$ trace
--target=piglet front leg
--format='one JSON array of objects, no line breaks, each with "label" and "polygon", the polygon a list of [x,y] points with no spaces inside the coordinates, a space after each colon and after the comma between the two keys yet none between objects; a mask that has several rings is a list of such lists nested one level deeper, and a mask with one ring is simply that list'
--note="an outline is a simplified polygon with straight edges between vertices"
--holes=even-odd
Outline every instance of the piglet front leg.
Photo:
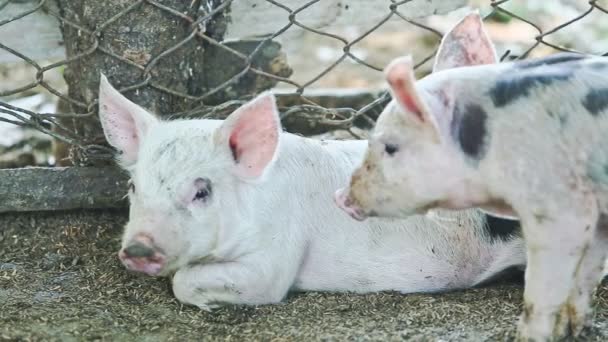
[{"label": "piglet front leg", "polygon": [[174,295],[182,303],[193,305],[208,311],[222,303],[255,305],[280,302],[284,298],[294,278],[289,279],[290,272],[278,273],[267,265],[263,267],[253,265],[247,262],[226,262],[222,263],[204,264],[189,266],[178,270],[173,277],[172,283]]},{"label": "piglet front leg", "polygon": [[518,341],[543,341],[559,339],[569,335],[578,335],[585,326],[589,324],[591,294],[601,275],[602,258],[597,258],[601,252],[596,245],[596,225],[598,216],[593,204],[583,199],[578,202],[589,205],[583,208],[544,215],[537,214],[532,217],[526,217],[523,227],[526,238],[528,261],[526,272],[526,287],[524,295],[524,311],[520,319],[520,323]]}]

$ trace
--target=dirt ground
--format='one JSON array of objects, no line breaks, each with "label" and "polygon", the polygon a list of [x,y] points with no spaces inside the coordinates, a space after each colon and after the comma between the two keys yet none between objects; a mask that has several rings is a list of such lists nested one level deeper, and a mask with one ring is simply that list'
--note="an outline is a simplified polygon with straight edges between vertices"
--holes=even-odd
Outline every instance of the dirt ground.
[{"label": "dirt ground", "polygon": [[[193,307],[180,305],[172,296],[168,280],[150,278],[129,273],[123,269],[116,256],[122,227],[127,217],[124,211],[18,214],[0,214],[0,340],[57,341],[107,340],[111,341],[268,340],[346,340],[483,341],[510,340],[514,335],[514,326],[521,307],[522,284],[514,279],[482,288],[450,293],[405,295],[390,293],[363,295],[316,293],[291,294],[284,304],[255,307],[231,306],[208,313]],[[608,282],[598,292],[595,325],[582,341],[605,341],[608,337]]]}]

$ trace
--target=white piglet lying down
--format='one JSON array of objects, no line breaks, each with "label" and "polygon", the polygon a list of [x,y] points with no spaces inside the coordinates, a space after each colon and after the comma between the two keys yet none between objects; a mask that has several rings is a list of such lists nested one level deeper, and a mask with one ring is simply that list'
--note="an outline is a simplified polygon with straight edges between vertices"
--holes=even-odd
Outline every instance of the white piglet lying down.
[{"label": "white piglet lying down", "polygon": [[[441,291],[471,287],[488,280],[509,267],[525,265],[524,247],[517,222],[488,217],[478,211],[440,212],[435,220],[420,216],[407,219],[373,219],[357,223],[332,204],[333,190],[340,186],[361,162],[367,145],[367,141],[323,141],[304,138],[282,132],[274,98],[270,93],[263,94],[230,115],[225,121],[205,120],[161,121],[121,95],[102,77],[100,87],[100,117],[107,139],[120,153],[119,162],[131,175],[129,222],[126,226],[119,257],[128,269],[154,276],[173,276],[173,292],[181,302],[207,308],[220,303],[257,304],[280,302],[289,290],[349,291],[361,293],[394,289],[404,293]],[[457,57],[463,51],[454,47],[450,39],[444,39],[452,46],[445,55],[458,58],[444,59],[435,65],[439,69],[469,63],[486,62]],[[452,35],[462,41],[463,30],[480,29],[479,16],[471,16],[453,30]],[[480,38],[463,40],[487,43],[487,37]]]},{"label": "white piglet lying down", "polygon": [[[525,264],[524,245],[512,223],[501,236],[491,236],[492,227],[484,227],[485,217],[476,211],[446,213],[435,221],[421,217],[406,219],[373,219],[359,224],[331,203],[333,192],[361,161],[367,143],[363,141],[318,141],[281,132],[273,95],[264,94],[234,112],[226,121],[200,120],[160,121],[122,96],[102,78],[100,103],[102,123],[109,142],[121,151],[120,163],[131,174],[130,217],[124,233],[120,258],[128,269],[156,276],[173,275],[173,291],[180,301],[204,308],[217,303],[263,304],[280,302],[289,290],[353,291],[360,292],[395,290],[406,293],[450,290],[474,286],[511,266]],[[505,222],[494,220],[499,226]]]}]

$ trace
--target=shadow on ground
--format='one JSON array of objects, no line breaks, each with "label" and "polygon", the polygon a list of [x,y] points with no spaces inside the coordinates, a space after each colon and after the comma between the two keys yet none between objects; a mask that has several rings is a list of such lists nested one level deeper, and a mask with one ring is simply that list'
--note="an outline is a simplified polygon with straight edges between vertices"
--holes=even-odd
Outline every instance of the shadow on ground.
[{"label": "shadow on ground", "polygon": [[[514,336],[514,327],[521,305],[522,285],[515,282],[507,282],[478,289],[433,295],[403,295],[392,293],[364,295],[313,293],[291,295],[284,304],[255,307],[230,306],[210,313],[179,304],[172,296],[168,280],[147,278],[126,272],[116,258],[122,226],[127,218],[124,211],[17,215],[9,214],[0,215],[0,340],[73,340],[150,341],[218,339],[295,340],[343,339],[460,341],[509,340]],[[605,283],[598,293],[595,324],[584,340],[601,341],[608,339],[608,284]]]}]

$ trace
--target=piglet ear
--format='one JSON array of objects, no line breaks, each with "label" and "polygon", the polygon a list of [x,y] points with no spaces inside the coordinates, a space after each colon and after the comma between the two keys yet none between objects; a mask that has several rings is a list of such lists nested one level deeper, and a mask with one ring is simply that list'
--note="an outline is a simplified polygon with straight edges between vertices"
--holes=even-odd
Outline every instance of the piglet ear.
[{"label": "piglet ear", "polygon": [[486,31],[481,17],[477,11],[473,11],[457,23],[442,39],[433,68],[433,72],[451,68],[487,64],[497,63],[498,59],[495,48]]},{"label": "piglet ear", "polygon": [[260,95],[253,100],[239,108],[228,117],[219,129],[219,142],[228,148],[235,163],[234,168],[235,174],[244,180],[255,180],[262,177],[274,160],[276,155],[281,129],[279,115],[275,103],[275,96],[268,92]]},{"label": "piglet ear", "polygon": [[413,66],[413,61],[410,55],[393,60],[384,70],[385,76],[390,87],[393,97],[402,108],[406,114],[410,116],[418,123],[434,125],[434,119],[416,89],[416,81]]},{"label": "piglet ear", "polygon": [[155,117],[139,106],[129,100],[112,87],[103,73],[100,80],[99,97],[99,117],[106,138],[109,144],[121,152],[120,161],[126,165],[130,165],[136,162],[138,152],[142,139],[151,125],[158,121]]}]

